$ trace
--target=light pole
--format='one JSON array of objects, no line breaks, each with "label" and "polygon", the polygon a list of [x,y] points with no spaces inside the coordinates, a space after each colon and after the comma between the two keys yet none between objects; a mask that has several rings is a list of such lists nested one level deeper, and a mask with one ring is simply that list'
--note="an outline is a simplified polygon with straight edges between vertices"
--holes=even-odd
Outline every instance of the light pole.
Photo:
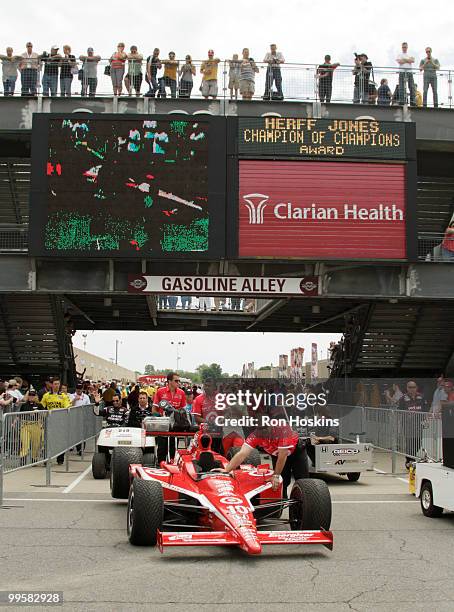
[{"label": "light pole", "polygon": [[176,342],[177,341],[171,341],[171,345],[174,345],[176,348],[176,356],[177,354],[176,361],[176,371],[178,371],[179,367],[179,362],[181,358],[179,353],[180,349],[180,347],[185,345],[185,343],[184,341],[180,341]]},{"label": "light pole", "polygon": [[115,363],[117,366],[118,362],[118,348],[119,344],[122,344],[122,341],[118,340],[115,340]]}]

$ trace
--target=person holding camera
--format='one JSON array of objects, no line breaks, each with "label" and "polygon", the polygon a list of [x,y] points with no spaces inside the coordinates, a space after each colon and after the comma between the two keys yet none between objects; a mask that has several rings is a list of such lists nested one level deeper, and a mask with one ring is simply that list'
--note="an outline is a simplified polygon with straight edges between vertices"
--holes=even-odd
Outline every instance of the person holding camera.
[{"label": "person holding camera", "polygon": [[397,56],[396,61],[399,66],[399,102],[402,106],[407,103],[407,95],[406,91],[408,82],[408,87],[410,95],[410,106],[416,106],[416,95],[415,97],[416,90],[412,70],[415,59],[408,51],[408,43],[404,42],[402,44],[402,52]]},{"label": "person holding camera", "polygon": [[[263,98],[265,100],[277,99],[278,100],[283,100],[282,83],[282,78],[280,65],[286,62],[282,53],[277,51],[277,44],[270,44],[270,51],[265,56],[263,62],[268,64],[266,72],[265,90]],[[275,81],[277,91],[275,97],[273,97],[272,86]]]},{"label": "person holding camera", "polygon": [[369,101],[369,81],[373,63],[369,62],[367,54],[363,53],[359,54],[355,54],[355,65],[352,72],[355,77],[354,84],[354,90],[353,103],[358,104],[358,103],[367,104]]},{"label": "person holding camera", "polygon": [[440,68],[440,63],[438,59],[433,58],[431,47],[425,47],[426,57],[420,60],[420,71],[423,72],[423,106],[427,107],[427,96],[429,87],[432,87],[433,99],[433,107],[438,107],[437,77],[437,72]]}]

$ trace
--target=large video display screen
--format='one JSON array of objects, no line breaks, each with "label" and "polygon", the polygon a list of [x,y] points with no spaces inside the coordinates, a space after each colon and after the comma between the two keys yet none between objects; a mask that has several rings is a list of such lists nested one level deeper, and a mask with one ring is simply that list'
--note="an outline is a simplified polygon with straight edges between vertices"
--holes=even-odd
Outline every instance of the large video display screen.
[{"label": "large video display screen", "polygon": [[406,164],[317,161],[265,161],[239,160],[239,240],[238,251],[240,257],[328,259],[348,260],[365,259],[401,260],[406,258]]},{"label": "large video display screen", "polygon": [[146,258],[189,255],[215,255],[222,247],[224,208],[224,182],[216,180],[215,174],[223,172],[224,164],[218,162],[217,149],[220,143],[223,161],[224,149],[212,121],[206,118],[194,118],[139,116],[130,117],[77,115],[60,117],[39,118],[36,131],[34,123],[33,157],[38,156],[32,168],[33,189],[31,198],[32,224],[31,250],[38,254],[61,255],[136,256]]}]

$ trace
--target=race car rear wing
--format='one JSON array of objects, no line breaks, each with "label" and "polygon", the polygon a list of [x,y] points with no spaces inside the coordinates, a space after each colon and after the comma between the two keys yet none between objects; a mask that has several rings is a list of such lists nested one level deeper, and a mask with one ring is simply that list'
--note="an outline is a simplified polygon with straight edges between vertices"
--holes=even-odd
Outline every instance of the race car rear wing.
[{"label": "race car rear wing", "polygon": [[[157,534],[158,546],[162,554],[165,547],[172,546],[209,546],[232,545],[241,545],[241,539],[232,532],[217,531],[209,532],[162,532],[158,530]],[[333,533],[330,531],[319,530],[319,531],[302,530],[300,531],[257,531],[257,537],[259,542],[264,545],[273,544],[315,544],[322,545],[331,550],[333,549]]]}]

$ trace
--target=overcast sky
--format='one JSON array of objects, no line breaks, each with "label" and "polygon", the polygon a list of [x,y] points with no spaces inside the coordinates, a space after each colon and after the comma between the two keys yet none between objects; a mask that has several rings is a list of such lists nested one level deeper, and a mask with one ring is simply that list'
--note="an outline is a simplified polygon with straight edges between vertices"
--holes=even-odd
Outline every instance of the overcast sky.
[{"label": "overcast sky", "polygon": [[280,2],[265,0],[214,2],[195,0],[188,2],[175,1],[166,3],[137,0],[130,2],[111,0],[107,3],[81,0],[74,3],[22,0],[19,4],[4,3],[0,26],[2,46],[12,45],[16,51],[25,51],[25,43],[31,39],[37,51],[68,43],[77,55],[92,45],[101,56],[110,56],[119,41],[138,45],[140,51],[147,55],[156,46],[161,49],[161,55],[173,49],[179,58],[190,52],[194,59],[205,58],[208,48],[214,48],[216,55],[224,59],[248,45],[254,59],[262,59],[270,43],[275,42],[288,60],[293,62],[318,63],[326,53],[330,53],[334,61],[351,64],[354,51],[367,52],[375,66],[393,65],[402,40],[408,41],[411,51],[419,58],[423,57],[425,45],[431,45],[443,67],[454,66],[454,12],[452,0],[412,0],[369,2],[326,0],[320,4],[301,0],[287,0]]},{"label": "overcast sky", "polygon": [[[341,336],[335,334],[257,333],[185,332],[176,333],[170,332],[139,332],[79,331],[73,338],[74,347],[83,348],[86,339],[86,350],[106,359],[115,359],[116,339],[122,341],[118,348],[118,364],[133,370],[143,372],[145,364],[152,364],[157,369],[166,368],[176,368],[176,345],[171,345],[172,341],[186,343],[180,347],[180,369],[193,371],[201,363],[219,363],[224,371],[233,374],[241,374],[242,363],[254,362],[256,367],[273,364],[278,365],[279,354],[289,353],[292,348],[305,347],[304,362],[310,361],[311,342],[318,342],[319,358],[326,358],[329,342]],[[87,335],[84,340],[82,333]]]}]

